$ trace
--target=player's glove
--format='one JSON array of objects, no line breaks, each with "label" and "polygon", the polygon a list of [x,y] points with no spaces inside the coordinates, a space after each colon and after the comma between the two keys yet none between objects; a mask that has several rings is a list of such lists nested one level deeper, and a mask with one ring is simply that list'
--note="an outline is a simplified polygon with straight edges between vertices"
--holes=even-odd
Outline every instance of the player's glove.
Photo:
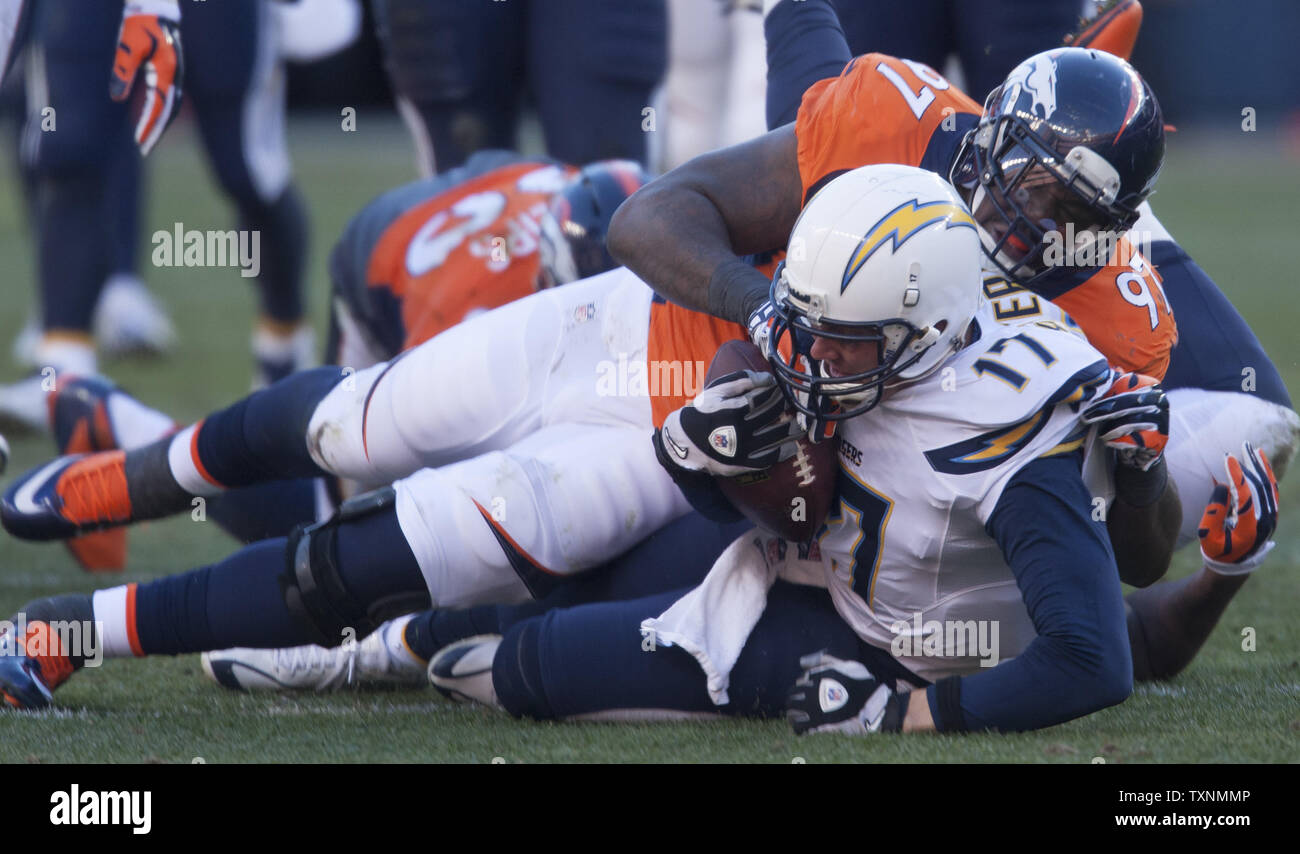
[{"label": "player's glove", "polygon": [[1106,445],[1116,451],[1121,465],[1147,471],[1160,460],[1168,440],[1169,428],[1169,405],[1167,397],[1154,378],[1133,372],[1121,374],[1113,372],[1111,386],[1102,397],[1085,408],[1081,414],[1082,423],[1099,425],[1100,437]]},{"label": "player's glove", "polygon": [[796,734],[831,732],[847,734],[865,734],[879,732],[901,732],[909,695],[896,692],[880,680],[861,662],[837,659],[823,650],[800,658],[804,672],[787,697],[786,715]]},{"label": "player's glove", "polygon": [[795,451],[794,444],[800,433],[797,423],[786,415],[784,398],[772,375],[747,370],[730,373],[714,380],[688,405],[669,414],[659,434],[665,455],[674,465],[689,471],[704,471],[716,476],[731,477],[767,468],[793,455]]},{"label": "player's glove", "polygon": [[129,96],[138,73],[143,66],[146,92],[136,126],[134,137],[142,155],[147,155],[179,111],[182,99],[183,65],[179,26],[180,12],[176,0],[129,0],[124,5],[122,22],[110,82],[110,97],[115,101],[124,101]]},{"label": "player's glove", "polygon": [[1270,539],[1277,526],[1278,512],[1278,494],[1277,481],[1265,454],[1247,442],[1242,445],[1244,465],[1231,455],[1224,455],[1228,481],[1225,485],[1215,481],[1216,485],[1198,527],[1202,556],[1207,567],[1224,575],[1240,575],[1254,571],[1275,545]]}]

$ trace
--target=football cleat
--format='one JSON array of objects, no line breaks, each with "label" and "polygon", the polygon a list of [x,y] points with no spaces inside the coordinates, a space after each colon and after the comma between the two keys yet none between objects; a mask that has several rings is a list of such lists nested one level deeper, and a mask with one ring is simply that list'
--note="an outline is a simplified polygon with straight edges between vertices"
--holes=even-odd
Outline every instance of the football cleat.
[{"label": "football cleat", "polygon": [[333,649],[310,645],[281,649],[238,648],[202,653],[201,663],[205,673],[224,688],[245,691],[261,691],[311,690],[321,692],[380,685],[420,686],[424,681],[425,663],[411,653],[402,640],[402,632],[410,616],[384,624],[359,643],[347,643]]},{"label": "football cleat", "polygon": [[1079,30],[1065,37],[1064,45],[1103,50],[1126,60],[1130,59],[1141,27],[1143,11],[1139,0],[1108,0],[1099,6],[1092,18],[1081,21]]},{"label": "football cleat", "polygon": [[[21,709],[44,709],[52,703],[52,691],[67,680],[74,670],[73,664],[63,652],[60,640],[47,623],[34,622],[27,625],[26,635],[20,643],[12,631],[0,635],[0,695],[8,705]],[[27,655],[34,646],[40,650],[42,654]]]},{"label": "football cleat", "polygon": [[[65,455],[114,450],[119,447],[119,441],[113,430],[108,409],[108,397],[118,389],[107,379],[95,377],[69,377],[61,376],[55,390],[47,398],[51,425],[60,454]],[[111,529],[87,534],[68,540],[66,546],[80,566],[88,572],[120,571],[124,568],[127,551],[127,533],[125,529]]]},{"label": "football cleat", "polygon": [[502,635],[488,634],[470,637],[452,644],[439,651],[430,662],[428,669],[428,678],[435,688],[446,697],[457,702],[475,702],[495,708],[503,708],[497,698],[492,679],[493,660],[502,640]]},{"label": "football cleat", "polygon": [[39,372],[12,383],[0,386],[0,429],[8,430],[16,434],[28,434],[48,430],[45,379]]},{"label": "football cleat", "polygon": [[118,450],[60,457],[19,477],[5,493],[0,503],[0,522],[15,537],[31,540],[65,539],[131,521],[131,505],[125,473],[125,452]]},{"label": "football cleat", "polygon": [[290,332],[273,330],[270,324],[264,322],[259,324],[252,337],[251,348],[255,363],[255,370],[251,388],[256,391],[275,383],[293,373],[313,367],[317,364],[314,332],[309,326],[303,325]]},{"label": "football cleat", "polygon": [[174,326],[162,306],[138,277],[128,274],[117,274],[107,279],[96,305],[93,324],[95,337],[101,352],[108,356],[137,355],[162,355],[173,348],[176,337]]}]

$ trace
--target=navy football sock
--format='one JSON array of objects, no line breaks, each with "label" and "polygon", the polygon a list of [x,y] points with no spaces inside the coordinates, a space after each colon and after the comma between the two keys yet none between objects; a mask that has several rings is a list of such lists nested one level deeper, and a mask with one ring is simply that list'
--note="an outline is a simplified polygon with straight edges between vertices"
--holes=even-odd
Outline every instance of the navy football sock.
[{"label": "navy football sock", "polygon": [[291,480],[274,481],[231,490],[209,500],[207,512],[210,518],[241,542],[249,543],[272,537],[286,536],[296,525],[313,523],[316,517],[315,494],[315,479],[300,478]]},{"label": "navy football sock", "polygon": [[463,609],[443,609],[426,611],[416,615],[405,627],[403,637],[408,647],[414,654],[428,662],[440,649],[456,641],[482,634],[500,634],[503,626],[498,618],[498,606],[487,605]]},{"label": "navy football sock", "polygon": [[93,309],[108,271],[109,233],[101,219],[104,191],[102,176],[85,173],[46,178],[38,184],[38,223],[40,292],[44,329],[90,333]]},{"label": "navy football sock", "polygon": [[312,640],[288,611],[278,580],[286,565],[286,539],[276,538],[245,547],[217,564],[138,585],[136,592],[135,628],[144,654],[181,654],[239,646],[265,648],[289,647],[304,644]]},{"label": "navy football sock", "polygon": [[214,480],[227,487],[245,486],[272,479],[309,478],[327,474],[312,459],[307,448],[307,425],[316,406],[344,376],[342,367],[325,366],[294,374],[264,390],[257,392],[206,418],[199,429],[196,441],[199,460]]}]

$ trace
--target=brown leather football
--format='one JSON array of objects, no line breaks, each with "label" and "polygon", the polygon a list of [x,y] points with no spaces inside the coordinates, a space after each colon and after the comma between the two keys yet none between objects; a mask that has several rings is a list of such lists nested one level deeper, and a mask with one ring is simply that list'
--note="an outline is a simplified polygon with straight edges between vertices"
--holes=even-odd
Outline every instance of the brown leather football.
[{"label": "brown leather football", "polygon": [[[792,541],[807,542],[817,532],[830,509],[836,494],[835,484],[838,471],[838,438],[814,444],[802,439],[796,444],[796,455],[763,471],[730,478],[717,478],[721,490],[731,503],[751,521]],[[771,373],[772,368],[757,346],[746,340],[734,340],[724,343],[718,350],[706,374],[706,383],[732,372],[746,370]]]}]

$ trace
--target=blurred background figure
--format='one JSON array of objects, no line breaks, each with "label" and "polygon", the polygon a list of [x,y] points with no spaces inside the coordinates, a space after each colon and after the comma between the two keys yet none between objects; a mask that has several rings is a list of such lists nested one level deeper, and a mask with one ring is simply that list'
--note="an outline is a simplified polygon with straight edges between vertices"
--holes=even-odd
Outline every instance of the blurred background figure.
[{"label": "blurred background figure", "polygon": [[[40,339],[30,335],[15,348],[26,363],[58,373],[93,374],[98,368],[94,331],[109,350],[165,351],[172,339],[171,323],[149,296],[138,277],[139,157],[129,143],[128,104],[111,102],[107,96],[122,9],[115,3],[84,4],[69,0],[45,0],[35,12],[27,70],[28,119],[21,152],[34,197],[32,219],[38,248]],[[185,73],[184,93],[193,104],[203,145],[219,185],[235,204],[239,230],[258,234],[260,311],[252,337],[255,386],[266,384],[314,361],[314,336],[306,321],[302,279],[309,233],[305,209],[292,180],[284,129],[285,81],[279,16],[270,0],[228,0],[219,4],[186,3],[181,23]],[[0,390],[0,420],[40,429],[46,422],[44,399],[50,379],[39,372]]]},{"label": "blurred background figure", "polygon": [[416,141],[418,169],[426,176],[460,166],[472,152],[486,148],[515,148],[520,113],[526,101],[536,106],[548,155],[573,164],[603,159],[628,159],[646,163],[645,111],[666,67],[666,24],[665,0],[511,0],[507,2],[430,2],[426,0],[374,0],[373,7],[387,69],[400,111]]},{"label": "blurred background figure", "polygon": [[668,67],[655,107],[661,121],[653,138],[652,162],[657,172],[665,172],[702,153],[746,141],[766,131],[763,106],[766,88],[766,67],[761,0],[668,0]]}]

